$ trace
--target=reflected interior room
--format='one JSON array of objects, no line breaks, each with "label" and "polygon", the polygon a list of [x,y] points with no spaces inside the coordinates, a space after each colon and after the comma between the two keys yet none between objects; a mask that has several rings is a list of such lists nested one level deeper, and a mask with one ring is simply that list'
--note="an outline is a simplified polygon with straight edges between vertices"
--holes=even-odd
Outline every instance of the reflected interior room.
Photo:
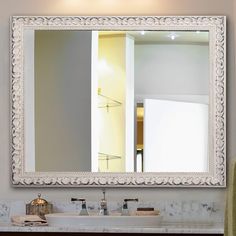
[{"label": "reflected interior room", "polygon": [[[33,33],[30,29],[28,41],[33,41],[34,55],[33,61],[30,55],[26,61],[35,62],[32,66],[35,77],[34,92],[35,90],[35,115],[35,134],[30,135],[31,142],[35,139],[35,160],[31,161],[32,167],[27,167],[28,171],[76,171],[109,172],[203,172],[208,171],[208,122],[209,88],[208,84],[209,70],[209,31],[85,31],[59,31],[37,30]],[[91,146],[87,145],[87,154],[91,153],[91,160],[85,155],[79,155],[82,138],[78,121],[82,118],[81,113],[88,114],[91,106],[91,122],[96,128],[92,129],[92,139]],[[87,105],[80,105],[75,93],[86,93]],[[87,67],[83,65],[83,73],[79,69],[78,63],[86,63],[86,60],[90,62]],[[48,161],[53,154],[58,158],[52,162]],[[66,153],[70,153],[65,165],[64,160]],[[64,57],[58,55],[65,51]],[[47,60],[54,61],[50,65]],[[73,59],[73,63],[65,63]],[[57,83],[57,87],[53,87],[53,83]],[[192,149],[196,150],[193,157]],[[31,143],[28,148],[33,148]],[[174,147],[169,150],[168,146]]]}]

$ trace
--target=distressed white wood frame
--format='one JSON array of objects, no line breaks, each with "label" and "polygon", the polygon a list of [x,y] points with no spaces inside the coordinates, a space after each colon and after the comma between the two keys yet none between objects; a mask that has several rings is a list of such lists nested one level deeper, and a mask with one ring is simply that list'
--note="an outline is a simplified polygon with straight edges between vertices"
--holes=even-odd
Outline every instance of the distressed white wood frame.
[{"label": "distressed white wood frame", "polygon": [[[11,141],[12,186],[31,187],[29,186],[40,187],[226,187],[226,16],[100,16],[13,16],[11,20],[11,130]],[[209,43],[210,59],[209,98],[210,96],[209,117],[209,172],[199,173],[101,173],[79,172],[25,172],[25,166],[24,138],[25,133],[24,126],[24,71],[23,64],[24,52],[23,47],[24,33],[24,29],[67,30],[182,30],[186,31],[193,30],[205,30],[209,31],[210,39]]]}]

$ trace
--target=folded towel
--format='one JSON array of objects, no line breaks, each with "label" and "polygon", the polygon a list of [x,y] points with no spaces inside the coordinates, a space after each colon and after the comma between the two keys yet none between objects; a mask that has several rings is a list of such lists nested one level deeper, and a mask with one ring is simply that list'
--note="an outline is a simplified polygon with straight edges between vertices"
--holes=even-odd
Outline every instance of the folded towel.
[{"label": "folded towel", "polygon": [[140,211],[137,211],[136,210],[135,215],[142,216],[147,216],[160,215],[160,212],[157,210],[152,210],[148,211],[150,210],[143,210],[145,211],[138,210]]},{"label": "folded towel", "polygon": [[48,225],[46,220],[41,219],[39,216],[35,215],[22,215],[20,216],[12,216],[11,219],[12,224],[16,226],[46,226]]}]

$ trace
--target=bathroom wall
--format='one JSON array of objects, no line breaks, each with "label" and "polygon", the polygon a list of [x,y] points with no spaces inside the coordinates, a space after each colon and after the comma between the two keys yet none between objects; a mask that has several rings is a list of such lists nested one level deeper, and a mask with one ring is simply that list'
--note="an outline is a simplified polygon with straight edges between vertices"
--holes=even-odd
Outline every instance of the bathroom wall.
[{"label": "bathroom wall", "polygon": [[[0,159],[0,199],[10,200],[17,199],[31,200],[40,191],[48,200],[55,199],[67,201],[72,196],[86,197],[88,199],[96,201],[102,197],[101,190],[96,188],[86,189],[70,188],[65,190],[64,188],[46,188],[42,189],[36,188],[15,188],[11,187],[10,168],[9,135],[9,122],[10,118],[9,113],[10,104],[9,95],[10,84],[9,53],[9,28],[10,16],[15,15],[226,15],[228,18],[228,29],[227,38],[228,44],[227,67],[227,112],[227,155],[228,167],[230,162],[236,155],[236,122],[236,107],[235,103],[236,99],[236,81],[234,67],[235,67],[234,54],[236,43],[234,39],[234,34],[236,26],[234,22],[234,14],[236,14],[236,8],[233,0],[133,0],[51,0],[7,0],[9,1],[0,0],[0,77]],[[225,189],[211,188],[212,189],[205,188],[140,188],[136,189],[132,188],[112,188],[107,191],[107,199],[122,201],[121,200],[126,197],[137,197],[141,200],[146,201],[153,201],[184,200],[189,201],[200,200],[224,202]]]}]

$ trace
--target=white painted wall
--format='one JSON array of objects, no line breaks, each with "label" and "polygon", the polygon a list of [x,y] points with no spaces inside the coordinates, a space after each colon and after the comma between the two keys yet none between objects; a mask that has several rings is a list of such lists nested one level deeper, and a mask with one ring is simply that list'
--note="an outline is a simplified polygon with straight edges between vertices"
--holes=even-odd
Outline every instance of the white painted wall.
[{"label": "white painted wall", "polygon": [[133,172],[134,170],[134,141],[135,143],[134,134],[134,115],[135,117],[134,110],[134,39],[130,37],[126,37],[126,57],[125,55],[126,63],[125,67],[126,69],[126,82],[125,86],[126,90],[125,111],[125,168],[126,172]]},{"label": "white painted wall", "polygon": [[[177,1],[173,0],[129,0],[131,1],[116,0],[109,2],[102,0],[92,1],[94,0],[52,0],[48,1],[44,0],[0,0],[0,66],[0,149],[0,199],[22,199],[28,201],[36,196],[39,191],[49,200],[55,199],[69,201],[71,196],[84,197],[88,200],[99,201],[102,196],[101,190],[96,188],[30,188],[12,188],[11,182],[9,142],[10,108],[10,100],[9,92],[10,88],[9,47],[9,18],[13,15],[226,15],[228,18],[228,26],[227,41],[228,45],[227,64],[227,106],[227,162],[236,157],[236,147],[235,143],[236,137],[236,108],[235,104],[236,98],[236,84],[234,54],[236,44],[234,40],[234,34],[236,26],[234,16],[236,12],[236,8],[233,7],[234,0],[181,0]],[[192,201],[196,200],[213,201],[220,201],[224,203],[225,189],[211,188],[212,189],[204,188],[134,188],[111,188],[107,190],[107,195],[108,200],[117,200],[122,202],[123,198],[137,197],[142,201],[155,201],[156,199],[165,201],[172,200],[187,200]]]},{"label": "white painted wall", "polygon": [[135,44],[135,95],[145,94],[152,95],[152,94],[157,95],[168,95],[172,94],[179,95],[208,95],[209,71],[209,49],[208,45],[193,45],[171,44]]},{"label": "white painted wall", "polygon": [[144,102],[144,172],[205,172],[209,171],[208,166],[209,161],[208,158],[208,105],[198,103],[184,102],[180,102],[167,100],[149,99],[145,99]]}]

